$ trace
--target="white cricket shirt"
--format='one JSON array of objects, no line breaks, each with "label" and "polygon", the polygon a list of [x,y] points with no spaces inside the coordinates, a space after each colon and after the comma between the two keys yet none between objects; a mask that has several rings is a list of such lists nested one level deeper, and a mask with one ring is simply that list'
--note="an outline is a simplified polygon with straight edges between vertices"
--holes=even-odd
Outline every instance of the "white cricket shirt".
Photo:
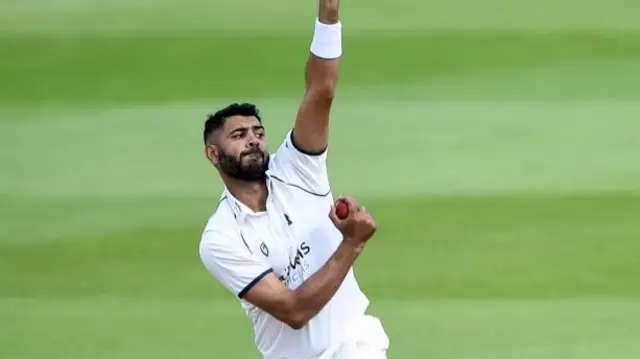
[{"label": "white cricket shirt", "polygon": [[268,198],[266,212],[254,212],[234,198],[229,191],[224,190],[217,208],[208,221],[202,235],[199,251],[202,262],[210,274],[236,296],[247,314],[253,320],[255,344],[265,359],[302,359],[319,355],[335,340],[339,340],[351,321],[365,313],[370,301],[360,289],[351,269],[338,291],[325,307],[303,329],[295,330],[244,300],[243,296],[252,286],[269,273],[274,272],[288,288],[295,289],[324,265],[342,240],[342,236],[328,217],[333,198],[329,183],[326,163],[327,151],[317,155],[306,154],[295,147],[292,141],[293,129],[271,158],[267,175]]}]

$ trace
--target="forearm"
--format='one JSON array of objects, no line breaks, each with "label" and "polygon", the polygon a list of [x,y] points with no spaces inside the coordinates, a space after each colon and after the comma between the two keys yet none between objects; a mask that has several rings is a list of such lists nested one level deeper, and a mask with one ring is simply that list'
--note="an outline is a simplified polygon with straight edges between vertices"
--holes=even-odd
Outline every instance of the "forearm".
[{"label": "forearm", "polygon": [[[321,29],[316,28],[316,33],[314,33],[314,41],[321,44],[314,44],[319,51],[312,51],[307,63],[305,76],[308,85],[322,85],[335,86],[337,75],[337,67],[340,56],[336,56],[332,51],[328,51],[329,48],[341,49],[341,35],[337,36],[332,34],[340,31],[335,26],[341,26],[339,16],[339,0],[319,0],[318,19]],[[324,56],[330,54],[332,56]]]},{"label": "forearm", "polygon": [[318,18],[321,23],[328,24],[336,24],[339,20],[339,0],[319,0],[319,5]]},{"label": "forearm", "polygon": [[301,322],[305,324],[317,314],[328,303],[338,290],[352,266],[362,250],[362,247],[356,248],[347,241],[343,241],[334,253],[323,267],[308,279],[297,289],[292,293],[294,300],[295,312]]},{"label": "forearm", "polygon": [[295,126],[295,142],[297,146],[311,153],[321,152],[326,149],[328,142],[328,133],[330,113],[337,85],[339,60],[342,55],[342,25],[339,19],[339,0],[319,0],[319,9],[313,37],[310,48],[310,54],[305,67],[305,92],[297,114]]}]

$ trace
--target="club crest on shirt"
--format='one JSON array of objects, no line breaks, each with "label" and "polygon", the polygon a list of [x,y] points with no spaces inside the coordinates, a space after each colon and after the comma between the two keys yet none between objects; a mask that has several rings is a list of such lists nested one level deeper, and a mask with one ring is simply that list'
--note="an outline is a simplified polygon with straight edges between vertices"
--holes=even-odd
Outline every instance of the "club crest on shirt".
[{"label": "club crest on shirt", "polygon": [[260,246],[260,249],[262,253],[265,257],[268,257],[269,255],[269,250],[265,243],[263,241]]}]

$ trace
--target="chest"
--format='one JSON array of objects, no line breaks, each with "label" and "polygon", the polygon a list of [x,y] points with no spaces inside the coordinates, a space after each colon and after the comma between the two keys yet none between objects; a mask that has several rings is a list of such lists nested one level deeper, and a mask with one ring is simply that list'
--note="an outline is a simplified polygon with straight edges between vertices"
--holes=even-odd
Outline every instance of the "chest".
[{"label": "chest", "polygon": [[301,284],[323,266],[338,246],[341,236],[328,218],[317,217],[302,210],[290,213],[284,211],[272,210],[268,213],[263,213],[247,218],[242,228],[243,237],[254,253],[269,264],[281,281],[288,287],[294,289]]}]

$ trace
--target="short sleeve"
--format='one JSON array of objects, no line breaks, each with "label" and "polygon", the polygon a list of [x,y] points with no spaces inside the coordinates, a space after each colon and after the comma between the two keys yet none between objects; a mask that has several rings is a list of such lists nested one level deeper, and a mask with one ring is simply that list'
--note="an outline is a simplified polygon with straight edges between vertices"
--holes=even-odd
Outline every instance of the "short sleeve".
[{"label": "short sleeve", "polygon": [[297,186],[313,194],[321,196],[327,196],[330,192],[330,187],[327,168],[327,149],[319,153],[308,153],[298,148],[293,141],[294,132],[292,128],[288,133],[273,157],[272,166],[270,169],[271,176],[280,181]]},{"label": "short sleeve", "polygon": [[263,260],[259,257],[253,254],[240,237],[236,238],[214,230],[207,230],[203,233],[200,245],[199,252],[202,263],[209,273],[235,295],[241,300],[247,292],[264,277],[273,271],[271,267]]}]

